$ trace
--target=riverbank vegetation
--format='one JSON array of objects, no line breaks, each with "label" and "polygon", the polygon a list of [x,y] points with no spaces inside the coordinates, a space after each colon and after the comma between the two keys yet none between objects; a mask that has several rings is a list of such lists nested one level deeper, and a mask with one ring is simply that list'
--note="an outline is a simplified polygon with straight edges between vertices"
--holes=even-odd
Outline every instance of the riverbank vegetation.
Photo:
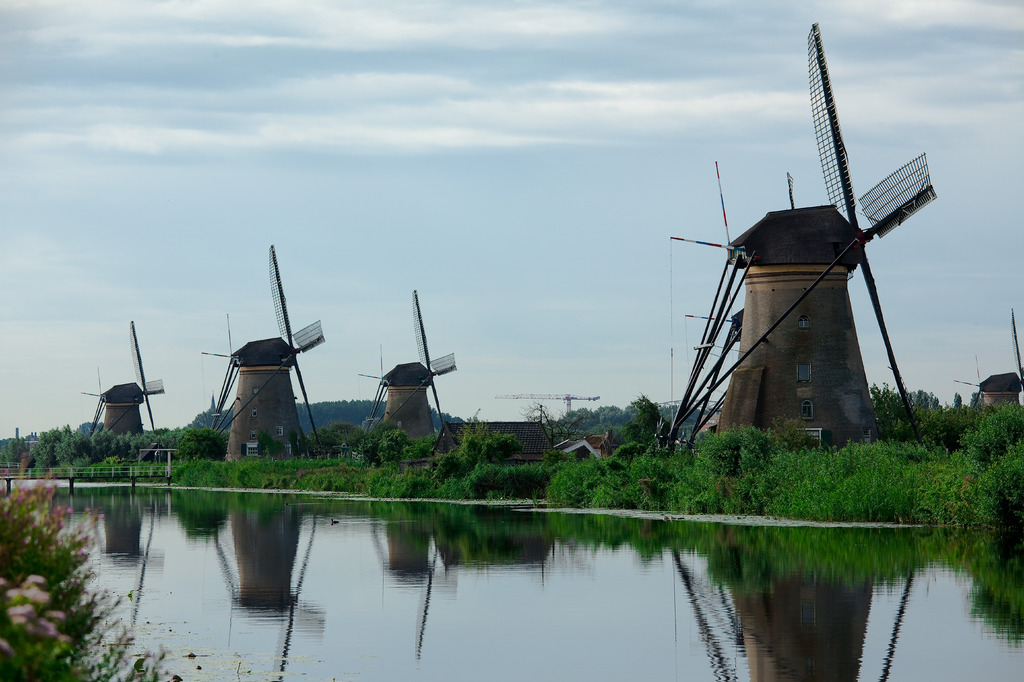
[{"label": "riverbank vegetation", "polygon": [[[633,422],[627,431],[635,437],[609,458],[576,460],[556,451],[549,452],[542,463],[513,466],[505,465],[519,444],[509,437],[478,430],[451,453],[437,457],[432,469],[400,469],[399,460],[422,455],[430,440],[411,441],[401,431],[385,429],[365,436],[366,459],[305,460],[196,461],[185,464],[175,475],[175,484],[197,486],[339,491],[389,498],[486,499],[534,499],[554,506],[634,509],[701,514],[754,514],[823,521],[859,521],[1024,528],[1024,406],[1009,405],[980,412],[969,408],[938,408],[922,422],[925,444],[883,432],[888,438],[873,444],[852,443],[842,448],[820,447],[795,423],[779,424],[769,431],[745,428],[705,436],[692,451],[671,452],[657,445],[657,418],[648,412],[648,424]],[[970,425],[955,434],[949,423]],[[902,429],[897,418],[889,422]]]},{"label": "riverbank vegetation", "polygon": [[[538,463],[512,466],[506,464],[519,448],[514,438],[477,429],[452,452],[434,458],[430,469],[403,468],[401,462],[428,458],[432,455],[433,437],[413,439],[396,427],[383,424],[368,433],[350,423],[336,422],[319,429],[327,452],[345,452],[345,457],[225,462],[223,436],[204,428],[162,434],[174,440],[182,466],[174,473],[174,484],[200,487],[267,488],[345,492],[388,498],[477,499],[529,499],[567,507],[619,508],[706,514],[755,514],[824,521],[860,521],[1024,528],[1024,407],[1014,404],[981,409],[961,405],[941,406],[929,393],[913,393],[923,444],[916,441],[897,394],[891,388],[872,386],[872,393],[881,439],[873,444],[853,443],[837,448],[816,444],[798,422],[779,423],[769,430],[742,428],[716,434],[702,434],[692,450],[681,448],[671,452],[658,444],[665,430],[663,412],[643,395],[630,405],[628,420],[615,430],[623,443],[611,457],[578,460],[553,449]],[[57,437],[48,432],[32,452],[36,459],[61,460],[86,447],[74,432]],[[545,428],[562,429],[566,424],[549,423]],[[109,437],[113,445],[128,437]]]},{"label": "riverbank vegetation", "polygon": [[90,543],[87,528],[72,529],[64,527],[70,513],[67,507],[51,504],[53,489],[45,485],[18,490],[15,494],[0,497],[0,551],[0,679],[16,682],[88,680],[159,679],[159,659],[148,655],[136,656],[129,662],[132,639],[122,630],[118,635],[110,620],[115,604],[109,596],[94,593],[89,587],[88,550]]}]

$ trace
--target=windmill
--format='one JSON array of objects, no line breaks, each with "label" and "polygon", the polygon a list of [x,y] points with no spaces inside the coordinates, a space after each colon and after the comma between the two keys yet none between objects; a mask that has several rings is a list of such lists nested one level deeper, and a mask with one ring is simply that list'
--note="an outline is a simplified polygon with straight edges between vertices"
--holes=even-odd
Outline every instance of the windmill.
[{"label": "windmill", "polygon": [[[260,454],[259,439],[261,434],[269,434],[287,458],[292,455],[293,444],[301,431],[289,372],[294,367],[318,447],[320,442],[297,358],[298,354],[308,351],[325,341],[319,320],[293,334],[273,244],[269,251],[271,291],[280,332],[283,338],[271,338],[249,342],[231,354],[219,399],[216,404],[214,428],[221,432],[229,426],[228,459],[239,459],[244,455]],[[226,410],[232,388],[237,383],[238,388],[234,404]]]},{"label": "windmill", "polygon": [[[856,267],[861,267],[901,398],[914,428],[919,433],[886,330],[877,290],[863,246],[876,236],[884,236],[936,198],[923,154],[890,175],[860,199],[872,227],[862,231],[858,225],[846,150],[842,140],[819,31],[815,23],[809,38],[811,98],[815,132],[831,205],[773,212],[731,243],[732,250],[710,315],[720,320],[728,318],[739,288],[746,284],[747,292],[739,339],[741,357],[726,370],[722,361],[735,335],[730,329],[718,361],[707,371],[708,355],[699,352],[685,396],[670,430],[669,445],[673,444],[684,421],[708,405],[708,397],[731,377],[720,422],[721,429],[737,423],[768,427],[774,418],[801,418],[822,437],[830,430],[836,441],[873,440],[877,432],[845,283]],[[709,322],[700,348],[712,347],[725,332],[724,325]],[[765,346],[767,339],[794,312],[799,317]],[[733,271],[723,288],[730,263]],[[835,206],[845,207],[845,219]],[[745,272],[734,285],[739,269]]]},{"label": "windmill", "polygon": [[134,323],[130,321],[130,340],[132,356],[137,382],[116,385],[98,395],[98,401],[90,431],[90,436],[95,432],[101,413],[104,419],[103,428],[116,434],[127,433],[143,433],[143,427],[139,406],[145,402],[151,425],[151,429],[155,430],[153,416],[148,396],[165,393],[162,380],[145,381],[144,369]]},{"label": "windmill", "polygon": [[1016,372],[999,374],[990,376],[978,384],[982,405],[986,406],[1020,402],[1020,394],[1023,388],[1022,379],[1024,372],[1021,361],[1014,311],[1011,308],[1011,332]]},{"label": "windmill", "polygon": [[[457,370],[454,352],[431,361],[417,291],[413,290],[413,312],[414,334],[419,354],[420,362],[400,364],[382,377],[368,422],[372,425],[381,420],[397,423],[413,438],[434,433],[426,390],[429,385],[432,392],[439,420],[441,412],[434,378]],[[383,415],[379,414],[383,405]]]}]

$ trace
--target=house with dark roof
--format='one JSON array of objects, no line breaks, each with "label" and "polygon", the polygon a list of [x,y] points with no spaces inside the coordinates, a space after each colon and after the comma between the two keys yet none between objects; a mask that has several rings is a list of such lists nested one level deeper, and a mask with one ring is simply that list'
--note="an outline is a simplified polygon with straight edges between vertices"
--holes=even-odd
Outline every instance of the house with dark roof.
[{"label": "house with dark roof", "polygon": [[474,422],[462,423],[444,422],[434,446],[434,455],[443,454],[454,450],[459,444],[464,433],[469,429],[484,427],[490,432],[513,435],[523,447],[523,451],[511,457],[510,463],[530,463],[542,461],[544,452],[553,448],[539,422],[529,421],[514,422],[508,421],[496,421],[494,422]]}]

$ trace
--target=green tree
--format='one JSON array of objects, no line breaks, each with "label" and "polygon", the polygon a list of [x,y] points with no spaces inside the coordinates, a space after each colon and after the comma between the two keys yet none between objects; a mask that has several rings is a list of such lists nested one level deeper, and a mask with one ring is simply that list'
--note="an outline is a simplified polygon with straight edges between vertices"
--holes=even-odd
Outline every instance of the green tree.
[{"label": "green tree", "polygon": [[222,460],[226,457],[227,440],[224,435],[211,428],[187,429],[178,441],[176,457],[181,460]]},{"label": "green tree", "polygon": [[260,431],[256,438],[259,445],[260,455],[274,458],[278,457],[285,449],[285,444],[275,439],[267,431]]},{"label": "green tree", "polygon": [[663,420],[659,406],[642,394],[630,404],[634,411],[633,417],[623,425],[622,430],[623,439],[625,443],[635,443],[645,446],[652,446],[656,444],[658,436],[663,427]]},{"label": "green tree", "polygon": [[352,423],[341,421],[336,421],[319,428],[318,432],[325,451],[330,456],[339,456],[357,449],[366,434],[364,430]]},{"label": "green tree", "polygon": [[879,440],[886,440],[908,442],[915,440],[915,436],[900,395],[897,391],[885,384],[881,387],[871,384],[870,392],[879,432]]}]

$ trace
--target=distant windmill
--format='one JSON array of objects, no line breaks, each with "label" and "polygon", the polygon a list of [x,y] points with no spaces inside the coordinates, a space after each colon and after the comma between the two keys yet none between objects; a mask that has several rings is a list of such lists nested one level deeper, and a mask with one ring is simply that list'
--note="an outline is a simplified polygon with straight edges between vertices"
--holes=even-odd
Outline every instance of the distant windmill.
[{"label": "distant windmill", "polygon": [[152,429],[156,430],[148,396],[165,393],[162,380],[146,381],[136,332],[133,320],[130,324],[130,338],[132,358],[138,383],[127,383],[114,386],[98,395],[98,402],[90,430],[90,436],[95,432],[101,413],[104,418],[103,429],[116,434],[127,433],[143,433],[143,427],[139,406],[145,402]]},{"label": "distant windmill", "polygon": [[1022,366],[1014,313],[1011,308],[1011,334],[1016,372],[1005,373],[990,376],[978,385],[982,405],[995,405],[1007,403],[1019,403],[1022,389],[1022,377],[1024,377],[1024,370]]},{"label": "distant windmill", "polygon": [[[230,424],[228,459],[235,459],[259,453],[258,434],[265,433],[281,444],[285,457],[292,456],[292,435],[300,433],[295,397],[291,386],[290,369],[294,366],[318,447],[320,442],[296,356],[325,342],[320,321],[314,322],[293,335],[274,247],[270,246],[270,270],[271,290],[280,332],[284,338],[270,338],[247,343],[232,354],[215,412],[218,416],[214,427],[221,431]],[[228,419],[225,408],[232,388],[237,381],[237,394]]]},{"label": "distant windmill", "polygon": [[434,378],[457,370],[454,352],[431,361],[417,291],[413,290],[413,312],[414,334],[421,362],[400,364],[382,377],[368,421],[371,427],[381,420],[399,423],[406,434],[415,437],[434,433],[426,390],[429,385],[433,394],[438,417],[442,417]]},{"label": "distant windmill", "polygon": [[[727,317],[737,294],[731,290],[737,270],[744,269],[738,288],[746,282],[747,292],[740,333],[740,359],[723,371],[722,355],[709,372],[705,372],[706,353],[698,356],[687,392],[674,420],[668,441],[673,444],[683,421],[708,405],[708,396],[731,377],[720,421],[720,429],[736,423],[768,427],[775,418],[801,418],[812,428],[834,431],[835,441],[873,439],[877,434],[846,287],[846,278],[859,265],[862,269],[897,386],[916,433],[917,426],[886,330],[876,288],[863,246],[876,236],[884,236],[935,198],[924,154],[897,170],[861,198],[872,227],[862,232],[858,226],[852,184],[817,24],[813,25],[809,40],[811,100],[817,141],[830,201],[845,208],[845,218],[832,206],[773,212],[730,244],[740,252],[732,257],[733,272],[724,291],[720,283],[711,315],[718,318]],[[701,343],[714,343],[725,330],[724,325],[712,324]],[[796,324],[787,325],[765,346],[766,339],[794,312],[798,317]]]}]

